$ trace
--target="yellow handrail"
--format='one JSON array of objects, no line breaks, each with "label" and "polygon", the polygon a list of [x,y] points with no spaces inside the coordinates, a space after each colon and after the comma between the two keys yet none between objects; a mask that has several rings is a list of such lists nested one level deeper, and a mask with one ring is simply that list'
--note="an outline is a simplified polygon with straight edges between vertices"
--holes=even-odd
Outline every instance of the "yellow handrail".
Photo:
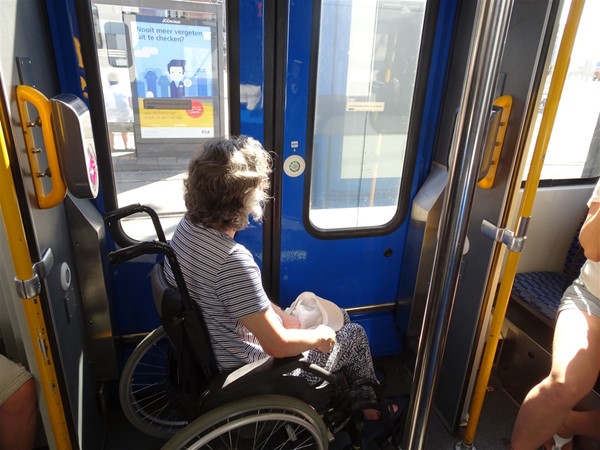
[{"label": "yellow handrail", "polygon": [[[59,204],[64,200],[67,189],[62,177],[52,126],[51,114],[52,114],[50,101],[43,94],[32,87],[25,85],[20,85],[16,87],[17,103],[20,116],[22,129],[24,134],[33,182],[39,207],[43,209],[51,208]],[[39,114],[39,120],[35,124],[41,127],[48,168],[42,172],[39,165],[36,145],[31,127],[36,126],[30,119],[27,104],[29,103],[34,106]],[[45,193],[42,179],[48,176],[51,182],[51,189]]]},{"label": "yellow handrail", "polygon": [[[72,448],[54,364],[53,357],[49,342],[39,296],[37,295],[23,299],[23,305],[34,352],[39,371],[39,383],[43,390],[56,447],[60,450],[68,450]],[[0,163],[0,208],[3,217],[15,270],[16,280],[29,280],[34,277],[34,273],[22,221],[9,160],[5,126],[3,122],[0,137],[0,148],[2,156]],[[0,104],[0,108],[5,107]]]},{"label": "yellow handrail", "polygon": [[[521,220],[529,220],[531,213],[548,145],[551,135],[567,73],[571,55],[585,0],[573,0],[570,7],[569,13],[560,45],[555,66],[535,146],[531,163],[519,208],[517,230],[520,229]],[[469,417],[463,440],[464,446],[472,446],[474,439],[499,339],[520,257],[520,252],[509,251],[502,280],[500,286],[492,320],[469,412]]]}]

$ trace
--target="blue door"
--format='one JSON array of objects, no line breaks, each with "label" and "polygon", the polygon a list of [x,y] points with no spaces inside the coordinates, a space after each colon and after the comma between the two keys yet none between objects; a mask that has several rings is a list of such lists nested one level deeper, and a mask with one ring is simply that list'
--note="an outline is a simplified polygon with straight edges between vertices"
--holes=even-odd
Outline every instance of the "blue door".
[{"label": "blue door", "polygon": [[431,150],[424,138],[434,134],[435,112],[441,97],[425,94],[440,84],[439,73],[446,71],[441,56],[435,62],[443,68],[429,78],[434,48],[431,38],[436,32],[437,8],[429,8],[426,1],[303,0],[290,2],[280,22],[287,23],[286,36],[285,73],[280,91],[284,96],[281,128],[277,130],[273,149],[278,153],[275,192],[278,205],[273,212],[273,275],[280,302],[287,306],[303,291],[312,291],[350,310],[354,320],[363,324],[369,334],[374,354],[394,353],[401,349],[401,339],[392,314],[398,301],[410,201],[428,170]]}]

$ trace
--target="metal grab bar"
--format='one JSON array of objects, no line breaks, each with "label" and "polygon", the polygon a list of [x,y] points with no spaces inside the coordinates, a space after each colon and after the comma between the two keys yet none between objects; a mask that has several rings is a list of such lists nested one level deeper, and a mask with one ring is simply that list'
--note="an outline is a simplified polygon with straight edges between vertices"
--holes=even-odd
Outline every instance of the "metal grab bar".
[{"label": "metal grab bar", "polygon": [[442,360],[451,309],[458,282],[459,269],[466,237],[469,217],[487,132],[489,112],[493,101],[493,94],[513,4],[513,0],[483,0],[478,3],[476,17],[460,104],[451,146],[451,158],[448,187],[445,195],[431,280],[418,349],[410,402],[402,449],[410,450],[423,448],[429,416],[435,392],[435,387]]}]

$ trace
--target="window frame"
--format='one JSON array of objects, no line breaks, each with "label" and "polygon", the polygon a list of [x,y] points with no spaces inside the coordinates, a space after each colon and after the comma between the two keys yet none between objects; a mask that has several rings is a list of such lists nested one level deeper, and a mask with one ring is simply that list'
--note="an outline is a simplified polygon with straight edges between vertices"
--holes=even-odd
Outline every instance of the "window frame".
[{"label": "window frame", "polygon": [[[130,5],[125,4],[120,0],[102,0],[94,2],[75,2],[75,10],[79,24],[89,24],[80,28],[81,60],[86,69],[87,90],[91,99],[89,108],[92,120],[97,151],[101,185],[99,196],[94,202],[100,212],[108,212],[119,208],[115,175],[108,136],[109,131],[105,113],[102,82],[98,52],[96,31],[94,23],[94,7],[96,3],[119,6],[143,7],[138,3],[134,2]],[[225,14],[225,40],[218,48],[227,47],[227,60],[228,78],[222,82],[223,91],[228,92],[227,101],[223,102],[224,107],[228,109],[228,117],[233,118],[239,117],[240,104],[235,102],[239,95],[230,95],[240,87],[234,84],[240,77],[232,74],[236,69],[239,73],[239,67],[229,49],[237,48],[238,34],[230,32],[237,24],[231,22],[233,18],[228,13],[230,8],[226,1],[216,5],[225,8],[221,14]],[[124,247],[136,244],[139,240],[125,232],[120,221],[109,223],[109,236],[119,246]],[[147,6],[154,9],[169,9],[186,10],[187,6],[193,3],[177,0],[169,0],[157,1],[149,0]],[[230,119],[228,129],[221,124],[221,133],[230,133],[237,123]],[[218,26],[218,30],[223,30],[222,26]],[[219,95],[223,93],[220,89]]]},{"label": "window frame", "polygon": [[[303,208],[302,216],[304,227],[310,235],[320,239],[339,239],[386,235],[399,228],[406,218],[410,207],[413,180],[419,146],[419,138],[425,106],[426,90],[429,80],[429,76],[416,77],[407,134],[404,162],[402,170],[396,213],[390,221],[383,225],[357,228],[322,229],[313,225],[310,219],[310,212],[315,123],[317,78],[321,23],[321,1],[315,1],[313,5],[312,27],[313,31],[310,52],[309,79],[308,92],[312,94],[308,97],[306,143],[306,166],[304,171]],[[433,49],[433,42],[437,19],[434,2],[430,0],[424,0],[424,15],[416,69],[416,73],[425,73],[429,74]]]}]

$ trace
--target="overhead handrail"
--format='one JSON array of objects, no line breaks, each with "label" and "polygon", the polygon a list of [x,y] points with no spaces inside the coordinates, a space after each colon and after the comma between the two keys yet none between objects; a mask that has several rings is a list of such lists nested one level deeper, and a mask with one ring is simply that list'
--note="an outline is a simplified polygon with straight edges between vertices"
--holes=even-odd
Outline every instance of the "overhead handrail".
[{"label": "overhead handrail", "polygon": [[[514,233],[509,230],[503,230],[502,236],[512,235],[516,239],[521,239],[524,243],[532,209],[548,145],[551,135],[567,73],[571,55],[585,0],[572,0],[564,32],[562,37],[552,78],[537,138],[529,171],[520,204],[516,229]],[[472,448],[496,351],[523,245],[519,245],[511,247],[510,242],[506,242],[509,248],[509,252],[499,290],[480,368],[469,413],[469,417],[462,444],[462,448]],[[485,220],[481,227],[490,230],[495,227]]]}]

